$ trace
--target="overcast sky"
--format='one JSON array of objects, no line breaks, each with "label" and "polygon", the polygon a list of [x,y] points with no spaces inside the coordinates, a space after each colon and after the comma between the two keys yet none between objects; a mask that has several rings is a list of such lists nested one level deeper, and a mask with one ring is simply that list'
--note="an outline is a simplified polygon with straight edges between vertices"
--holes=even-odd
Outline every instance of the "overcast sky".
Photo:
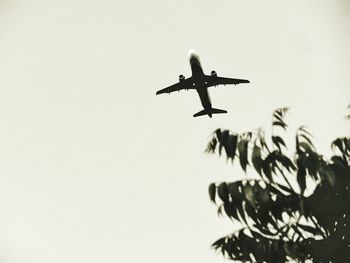
[{"label": "overcast sky", "polygon": [[[271,113],[276,107],[287,106],[292,108],[288,118],[293,129],[305,123],[314,135],[321,150],[327,151],[330,140],[350,133],[349,124],[343,117],[350,102],[350,30],[350,6],[346,0],[296,0],[292,1],[224,0],[131,1],[111,0],[0,0],[0,262],[5,263],[51,263],[142,262],[163,263],[196,262],[201,263],[226,262],[209,247],[211,243],[234,229],[229,220],[217,216],[216,209],[209,201],[207,190],[208,183],[237,179],[242,175],[223,160],[203,153],[211,132],[218,127],[229,128],[239,132],[262,127],[270,128]],[[203,109],[195,91],[184,91],[170,95],[154,96],[157,90],[177,82],[179,74],[191,75],[187,54],[190,49],[198,51],[205,73],[215,69],[218,75],[249,79],[252,84],[210,88],[213,107],[228,110],[229,114],[192,118],[193,114]]]}]

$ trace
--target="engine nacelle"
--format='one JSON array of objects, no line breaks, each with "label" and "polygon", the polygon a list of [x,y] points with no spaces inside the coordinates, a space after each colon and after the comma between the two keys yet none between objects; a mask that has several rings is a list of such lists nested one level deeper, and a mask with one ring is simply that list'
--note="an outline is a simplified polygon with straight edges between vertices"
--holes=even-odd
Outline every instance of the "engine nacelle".
[{"label": "engine nacelle", "polygon": [[185,80],[185,76],[181,74],[180,76],[179,74],[179,81],[181,82]]},{"label": "engine nacelle", "polygon": [[212,70],[211,72],[211,76],[216,77],[217,75],[216,71]]}]

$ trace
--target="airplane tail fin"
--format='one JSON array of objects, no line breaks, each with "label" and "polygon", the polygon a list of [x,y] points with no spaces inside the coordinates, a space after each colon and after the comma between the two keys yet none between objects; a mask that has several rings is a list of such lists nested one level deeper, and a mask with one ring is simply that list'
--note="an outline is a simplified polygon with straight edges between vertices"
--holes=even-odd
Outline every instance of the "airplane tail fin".
[{"label": "airplane tail fin", "polygon": [[196,117],[205,115],[209,115],[210,119],[212,116],[212,114],[216,114],[227,113],[227,111],[225,110],[217,109],[213,108],[209,111],[208,111],[205,109],[201,111],[200,111],[193,115],[193,117]]}]

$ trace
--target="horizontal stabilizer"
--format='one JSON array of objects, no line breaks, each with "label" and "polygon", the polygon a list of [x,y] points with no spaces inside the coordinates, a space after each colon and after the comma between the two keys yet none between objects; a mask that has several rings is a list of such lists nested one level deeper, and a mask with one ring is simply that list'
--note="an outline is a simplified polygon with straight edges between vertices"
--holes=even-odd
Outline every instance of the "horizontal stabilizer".
[{"label": "horizontal stabilizer", "polygon": [[204,116],[202,115],[207,115],[207,111],[205,109],[201,111],[200,111],[193,115],[193,117]]},{"label": "horizontal stabilizer", "polygon": [[211,111],[213,114],[227,113],[227,111],[225,110],[218,109],[212,108]]},{"label": "horizontal stabilizer", "polygon": [[203,116],[204,115],[208,115],[210,117],[213,115],[211,114],[215,114],[228,113],[226,112],[228,111],[219,109],[211,108],[212,109],[208,110],[205,109],[193,115],[193,117]]}]

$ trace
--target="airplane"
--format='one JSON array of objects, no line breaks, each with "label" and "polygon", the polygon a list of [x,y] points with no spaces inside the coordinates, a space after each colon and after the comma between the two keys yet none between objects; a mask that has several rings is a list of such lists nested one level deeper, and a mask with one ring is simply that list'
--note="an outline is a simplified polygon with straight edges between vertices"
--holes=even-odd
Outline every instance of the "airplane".
[{"label": "airplane", "polygon": [[227,111],[225,110],[213,108],[210,99],[207,88],[214,86],[234,84],[235,85],[242,83],[250,83],[249,80],[241,79],[229,78],[221,77],[217,76],[216,71],[212,70],[210,75],[204,74],[198,55],[193,51],[189,51],[189,60],[192,72],[192,76],[186,79],[184,75],[179,75],[179,82],[166,88],[160,90],[156,92],[156,95],[167,93],[171,93],[176,91],[185,90],[195,90],[197,91],[204,109],[200,111],[193,115],[193,117],[199,117],[197,116],[208,115],[211,119],[213,114],[227,113]]}]

